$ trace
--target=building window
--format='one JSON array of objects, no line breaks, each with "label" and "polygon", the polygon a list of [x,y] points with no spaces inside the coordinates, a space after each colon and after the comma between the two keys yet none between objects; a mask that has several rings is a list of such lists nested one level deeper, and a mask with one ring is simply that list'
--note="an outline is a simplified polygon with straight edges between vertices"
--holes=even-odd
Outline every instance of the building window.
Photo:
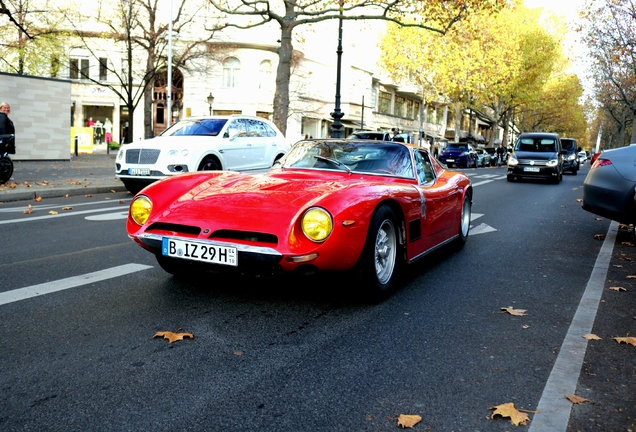
[{"label": "building window", "polygon": [[259,89],[265,89],[269,88],[272,81],[271,77],[272,75],[272,63],[268,60],[266,60],[261,62],[259,70]]},{"label": "building window", "polygon": [[51,59],[50,70],[50,75],[52,78],[56,78],[59,76],[60,68],[60,61],[59,57],[55,56]]},{"label": "building window", "polygon": [[88,78],[89,76],[89,59],[84,59],[70,58],[70,69],[69,76],[71,79]]},{"label": "building window", "polygon": [[99,80],[102,81],[107,81],[107,70],[108,72],[107,65],[107,59],[105,58],[99,58]]},{"label": "building window", "polygon": [[434,124],[436,123],[436,111],[434,107],[430,106],[426,108],[426,119],[427,123]]},{"label": "building window", "polygon": [[404,97],[400,97],[396,96],[395,101],[395,114],[396,116],[405,117],[405,115],[406,101]]},{"label": "building window", "polygon": [[378,100],[378,112],[385,114],[391,114],[391,94],[387,92],[379,91]]},{"label": "building window", "polygon": [[237,58],[233,57],[226,59],[223,65],[223,86],[227,88],[234,88],[239,86],[239,82],[240,62]]},{"label": "building window", "polygon": [[420,103],[418,102],[414,102],[414,111],[413,118],[415,119],[419,119],[420,111]]},{"label": "building window", "polygon": [[413,101],[411,100],[407,100],[406,111],[406,117],[409,118],[414,118],[413,111]]}]

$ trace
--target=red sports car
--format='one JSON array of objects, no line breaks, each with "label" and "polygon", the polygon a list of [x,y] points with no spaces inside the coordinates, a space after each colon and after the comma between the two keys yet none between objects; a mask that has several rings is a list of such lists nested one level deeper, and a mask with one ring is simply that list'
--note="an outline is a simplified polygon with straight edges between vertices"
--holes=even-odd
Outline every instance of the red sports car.
[{"label": "red sports car", "polygon": [[454,241],[459,245],[465,244],[469,232],[472,200],[472,187],[469,178],[462,173],[449,171],[424,149],[403,143],[348,139],[317,139],[298,142],[269,172],[257,175],[223,171],[192,172],[159,181],[145,188],[131,201],[127,226],[128,235],[141,246],[153,253],[164,270],[175,275],[183,275],[202,270],[251,272],[272,274],[289,272],[352,271],[366,282],[369,296],[382,297],[398,284],[401,266],[414,261],[444,244]]}]

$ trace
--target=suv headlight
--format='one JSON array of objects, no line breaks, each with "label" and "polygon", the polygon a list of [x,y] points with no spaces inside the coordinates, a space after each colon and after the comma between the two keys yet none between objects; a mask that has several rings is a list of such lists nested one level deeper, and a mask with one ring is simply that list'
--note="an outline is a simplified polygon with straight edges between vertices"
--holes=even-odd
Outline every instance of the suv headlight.
[{"label": "suv headlight", "polygon": [[572,154],[573,155],[568,156],[568,160],[572,161],[576,159],[576,155]]},{"label": "suv headlight", "polygon": [[125,151],[121,148],[120,148],[117,155],[117,160],[121,160],[123,157]]},{"label": "suv headlight", "polygon": [[508,159],[508,166],[516,166],[518,163],[518,161],[515,156],[510,156]]},{"label": "suv headlight", "polygon": [[547,167],[556,167],[558,164],[558,159],[550,159],[546,164]]}]

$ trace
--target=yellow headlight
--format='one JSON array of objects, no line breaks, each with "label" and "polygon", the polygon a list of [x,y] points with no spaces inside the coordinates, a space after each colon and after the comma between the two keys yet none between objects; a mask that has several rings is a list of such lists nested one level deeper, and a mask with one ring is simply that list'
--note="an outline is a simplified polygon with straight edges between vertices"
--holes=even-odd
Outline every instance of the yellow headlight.
[{"label": "yellow headlight", "polygon": [[310,239],[317,242],[322,242],[330,235],[333,229],[333,221],[331,216],[325,209],[314,207],[316,208],[310,208],[303,216],[301,225],[304,233]]},{"label": "yellow headlight", "polygon": [[141,195],[134,200],[131,204],[130,209],[130,214],[132,218],[137,224],[142,225],[147,221],[149,217],[152,210],[152,202],[148,197]]}]

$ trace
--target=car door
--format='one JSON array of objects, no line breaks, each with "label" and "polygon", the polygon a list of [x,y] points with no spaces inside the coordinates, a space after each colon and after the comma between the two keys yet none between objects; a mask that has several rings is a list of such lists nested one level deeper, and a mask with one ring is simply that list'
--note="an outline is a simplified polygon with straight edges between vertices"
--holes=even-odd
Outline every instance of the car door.
[{"label": "car door", "polygon": [[425,216],[420,223],[424,241],[419,252],[424,252],[454,235],[452,231],[457,217],[458,200],[461,194],[457,192],[453,184],[449,184],[445,178],[436,177],[428,152],[424,150],[416,150],[414,153],[419,187],[424,194],[425,202]]},{"label": "car door", "polygon": [[252,166],[251,164],[251,169],[259,169],[270,168],[273,156],[269,156],[276,143],[275,139],[276,135],[275,131],[264,122],[257,119],[247,119],[249,141],[247,145],[250,149]]},{"label": "car door", "polygon": [[253,164],[251,149],[247,138],[248,130],[248,125],[244,119],[236,118],[229,121],[222,136],[222,142],[219,146],[219,151],[222,155],[227,169],[240,171],[249,169]]}]

